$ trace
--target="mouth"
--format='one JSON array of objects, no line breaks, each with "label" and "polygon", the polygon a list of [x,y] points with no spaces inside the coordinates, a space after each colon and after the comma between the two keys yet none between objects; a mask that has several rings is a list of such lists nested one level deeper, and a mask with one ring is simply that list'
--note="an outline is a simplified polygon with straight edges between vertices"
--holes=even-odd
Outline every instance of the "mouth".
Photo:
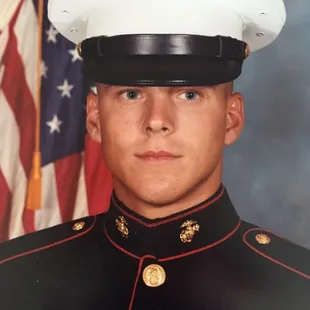
[{"label": "mouth", "polygon": [[178,155],[162,150],[159,151],[149,151],[137,154],[136,156],[140,159],[144,161],[151,162],[167,162],[172,161],[182,156]]}]

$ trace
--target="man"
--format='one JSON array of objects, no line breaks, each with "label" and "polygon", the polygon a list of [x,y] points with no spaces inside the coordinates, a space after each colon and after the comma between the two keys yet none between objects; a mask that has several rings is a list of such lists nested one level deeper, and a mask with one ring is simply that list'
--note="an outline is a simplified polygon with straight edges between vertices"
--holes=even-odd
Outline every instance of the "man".
[{"label": "man", "polygon": [[92,138],[101,142],[103,156],[112,174],[114,190],[109,211],[94,217],[88,217],[16,239],[1,245],[0,290],[1,310],[28,309],[43,310],[66,309],[146,309],[279,310],[310,310],[310,252],[272,233],[240,219],[222,182],[223,152],[225,147],[234,143],[240,135],[244,124],[243,101],[241,94],[233,92],[233,81],[240,75],[242,64],[250,52],[263,48],[275,40],[281,31],[286,17],[282,0],[181,0],[157,1],[137,0],[75,0],[49,0],[49,16],[56,29],[70,40],[78,44],[80,53],[84,60],[85,73],[97,82],[98,95],[89,95],[87,106],[87,127]]}]

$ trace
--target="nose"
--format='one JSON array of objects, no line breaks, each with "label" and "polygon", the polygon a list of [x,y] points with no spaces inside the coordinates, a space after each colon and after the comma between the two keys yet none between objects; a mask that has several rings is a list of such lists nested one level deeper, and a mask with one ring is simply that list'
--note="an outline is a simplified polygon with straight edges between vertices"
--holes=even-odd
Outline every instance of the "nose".
[{"label": "nose", "polygon": [[148,123],[150,124],[145,128],[146,132],[151,133],[157,133],[164,132],[162,133],[169,132],[169,130],[168,126],[165,125],[163,121],[159,120],[155,120]]},{"label": "nose", "polygon": [[169,96],[163,96],[156,94],[148,99],[145,103],[145,107],[144,130],[148,135],[168,135],[175,131],[175,110],[173,102]]}]

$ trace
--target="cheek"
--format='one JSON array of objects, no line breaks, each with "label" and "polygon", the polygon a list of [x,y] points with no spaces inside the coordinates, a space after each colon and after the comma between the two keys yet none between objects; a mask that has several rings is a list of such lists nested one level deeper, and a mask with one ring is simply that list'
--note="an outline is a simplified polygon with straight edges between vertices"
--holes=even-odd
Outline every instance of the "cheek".
[{"label": "cheek", "polygon": [[103,153],[107,155],[109,154],[115,157],[124,156],[123,154],[128,152],[134,143],[137,132],[135,124],[133,120],[129,118],[125,118],[121,113],[111,113],[105,117],[101,117],[101,125],[102,145]]},{"label": "cheek", "polygon": [[185,138],[186,140],[191,141],[196,144],[197,147],[207,147],[211,144],[219,142],[222,143],[225,135],[225,130],[226,126],[225,119],[225,115],[222,113],[215,113],[207,112],[205,113],[196,114],[192,116],[188,115],[181,120],[181,124],[180,129],[182,131],[181,136]]},{"label": "cheek", "polygon": [[188,118],[183,120],[184,124],[182,131],[180,134],[181,139],[185,140],[187,145],[187,155],[193,163],[194,163],[198,166],[203,166],[211,164],[213,165],[213,159],[217,162],[223,150],[225,135],[225,116],[218,113],[201,113],[200,115],[196,114],[195,117]]}]

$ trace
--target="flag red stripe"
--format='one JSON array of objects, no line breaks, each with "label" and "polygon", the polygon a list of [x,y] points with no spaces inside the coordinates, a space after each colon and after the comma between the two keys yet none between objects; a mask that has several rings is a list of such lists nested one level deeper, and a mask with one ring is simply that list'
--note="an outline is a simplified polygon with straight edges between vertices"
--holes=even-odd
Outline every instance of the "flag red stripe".
[{"label": "flag red stripe", "polygon": [[62,222],[67,222],[72,220],[74,211],[77,189],[82,162],[82,154],[78,153],[66,157],[54,163],[55,169],[56,182],[59,206],[62,219]]},{"label": "flag red stripe", "polygon": [[85,141],[85,177],[87,196],[89,212],[90,215],[95,215],[104,212],[108,209],[110,201],[112,190],[112,177],[110,172],[103,159],[102,160],[101,145],[94,141],[86,134]]},{"label": "flag red stripe", "polygon": [[20,158],[27,177],[28,176],[31,168],[35,139],[35,129],[36,113],[34,100],[27,84],[23,63],[17,49],[17,39],[12,27],[10,30],[10,38],[3,59],[3,63],[5,68],[2,85],[2,89],[14,114],[19,127],[20,139]]},{"label": "flag red stripe", "polygon": [[10,217],[11,203],[11,199],[12,197],[6,181],[0,169],[0,242],[6,241],[8,238],[8,232],[9,227],[10,220],[9,222]]},{"label": "flag red stripe", "polygon": [[[2,61],[5,67],[2,83],[1,87],[13,112],[19,128],[20,140],[20,150],[19,154],[23,168],[27,177],[28,177],[31,169],[35,138],[35,119],[36,113],[34,99],[27,84],[25,72],[25,68],[21,57],[18,51],[18,45],[17,38],[14,32],[14,27],[21,10],[24,1],[21,0],[9,25],[9,40]],[[34,231],[34,211],[25,211],[23,224],[26,234]],[[4,218],[9,224],[9,213]],[[7,206],[12,208],[11,203]],[[3,207],[1,202],[0,206]]]},{"label": "flag red stripe", "polygon": [[23,213],[23,225],[25,232],[25,234],[28,234],[34,232],[36,230],[35,227],[34,223],[35,213],[33,210],[27,210],[25,209]]}]

